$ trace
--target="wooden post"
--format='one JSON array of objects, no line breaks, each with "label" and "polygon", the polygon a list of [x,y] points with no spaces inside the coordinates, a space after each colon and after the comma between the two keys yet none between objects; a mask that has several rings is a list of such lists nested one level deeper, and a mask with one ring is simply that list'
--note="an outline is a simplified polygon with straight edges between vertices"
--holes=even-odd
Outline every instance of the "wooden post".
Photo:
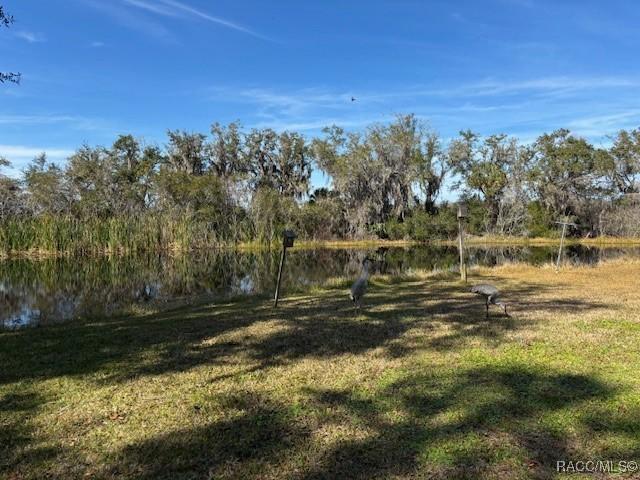
[{"label": "wooden post", "polygon": [[561,222],[553,222],[562,225],[562,230],[561,237],[558,254],[556,262],[556,273],[559,272],[561,258],[563,253],[564,241],[566,233],[567,227],[569,225],[576,226],[576,224],[568,222],[565,218],[565,221]]},{"label": "wooden post", "polygon": [[274,302],[274,308],[278,306],[278,304],[280,289],[282,274],[285,262],[287,248],[294,246],[294,240],[296,236],[294,232],[290,230],[285,230],[283,233],[283,248],[279,268],[276,288]]},{"label": "wooden post", "polygon": [[562,231],[558,254],[556,264],[556,272],[558,272],[559,271],[560,263],[562,255],[563,248],[565,235],[566,233],[566,227],[567,227],[566,223],[562,223]]},{"label": "wooden post", "polygon": [[460,272],[461,280],[466,283],[467,281],[467,274],[466,261],[464,247],[464,229],[463,220],[466,216],[466,209],[463,205],[459,205],[457,217],[458,217],[459,235],[459,245],[460,268]]},{"label": "wooden post", "polygon": [[278,306],[279,295],[283,268],[285,261],[287,247],[283,246],[280,263],[279,266],[277,282],[274,301],[274,307]]}]

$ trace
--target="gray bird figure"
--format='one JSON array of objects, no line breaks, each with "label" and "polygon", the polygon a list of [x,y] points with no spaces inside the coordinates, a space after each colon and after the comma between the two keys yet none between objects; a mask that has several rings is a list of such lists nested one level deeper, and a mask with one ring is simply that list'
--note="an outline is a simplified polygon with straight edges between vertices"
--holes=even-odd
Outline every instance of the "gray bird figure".
[{"label": "gray bird figure", "polygon": [[471,288],[471,292],[476,294],[485,298],[486,306],[486,318],[489,318],[489,305],[491,304],[499,306],[503,308],[506,316],[510,316],[507,311],[507,304],[500,300],[500,293],[496,287],[492,285],[488,284],[479,284],[475,285]]},{"label": "gray bird figure", "polygon": [[361,302],[366,292],[367,288],[369,275],[370,275],[369,270],[373,261],[370,258],[364,257],[362,271],[359,277],[353,284],[351,288],[350,295],[351,300],[353,301],[357,308],[361,308]]}]

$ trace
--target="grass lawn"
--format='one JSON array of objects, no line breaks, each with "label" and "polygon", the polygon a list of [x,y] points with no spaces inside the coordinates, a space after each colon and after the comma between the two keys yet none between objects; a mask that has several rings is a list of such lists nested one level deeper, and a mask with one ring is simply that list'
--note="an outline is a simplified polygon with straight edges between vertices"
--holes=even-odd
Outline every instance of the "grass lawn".
[{"label": "grass lawn", "polygon": [[193,479],[218,478],[359,479],[384,478],[555,478],[557,461],[617,460],[640,461],[640,261],[607,263],[596,268],[573,267],[556,274],[553,269],[515,265],[471,271],[470,282],[488,281],[497,285],[511,304],[512,318],[505,318],[496,307],[487,322],[482,300],[473,296],[454,276],[421,274],[406,279],[375,277],[362,310],[356,313],[348,300],[344,282],[285,298],[277,310],[264,298],[241,299],[151,314],[78,321],[63,325],[0,333],[0,479],[80,478]]}]

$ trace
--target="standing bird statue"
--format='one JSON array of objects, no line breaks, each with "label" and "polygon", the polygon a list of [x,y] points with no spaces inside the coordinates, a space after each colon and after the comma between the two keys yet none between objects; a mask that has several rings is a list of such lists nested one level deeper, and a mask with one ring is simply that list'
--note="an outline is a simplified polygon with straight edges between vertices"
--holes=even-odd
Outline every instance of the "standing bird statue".
[{"label": "standing bird statue", "polygon": [[366,292],[368,283],[369,275],[370,275],[369,270],[372,264],[372,260],[366,256],[363,261],[363,265],[361,273],[359,277],[353,284],[351,288],[350,295],[351,300],[353,301],[357,308],[360,308],[362,299]]},{"label": "standing bird statue", "polygon": [[471,292],[476,294],[485,298],[486,306],[486,318],[489,318],[489,305],[491,304],[499,306],[503,308],[506,316],[510,316],[507,311],[507,304],[500,300],[500,293],[496,287],[492,285],[488,284],[479,284],[475,285],[471,288]]}]

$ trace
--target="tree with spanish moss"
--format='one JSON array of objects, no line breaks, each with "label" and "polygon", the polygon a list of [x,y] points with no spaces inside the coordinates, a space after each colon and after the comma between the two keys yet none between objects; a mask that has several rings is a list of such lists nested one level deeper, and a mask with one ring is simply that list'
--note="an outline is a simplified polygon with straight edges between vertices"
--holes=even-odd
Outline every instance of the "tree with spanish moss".
[{"label": "tree with spanish moss", "polygon": [[[21,78],[21,73],[4,72],[0,71],[0,83],[10,82],[11,83],[19,83]],[[6,12],[1,4],[0,6],[0,27],[4,27],[9,28],[14,22],[14,17]]]},{"label": "tree with spanish moss", "polygon": [[477,134],[469,130],[459,132],[459,137],[452,142],[449,148],[449,160],[452,170],[460,178],[455,187],[462,187],[468,194],[479,193],[486,204],[486,230],[493,232],[496,227],[500,211],[500,205],[509,183],[509,173],[517,163],[519,153],[519,149],[516,139],[510,138],[503,134],[492,135],[483,139]]}]

